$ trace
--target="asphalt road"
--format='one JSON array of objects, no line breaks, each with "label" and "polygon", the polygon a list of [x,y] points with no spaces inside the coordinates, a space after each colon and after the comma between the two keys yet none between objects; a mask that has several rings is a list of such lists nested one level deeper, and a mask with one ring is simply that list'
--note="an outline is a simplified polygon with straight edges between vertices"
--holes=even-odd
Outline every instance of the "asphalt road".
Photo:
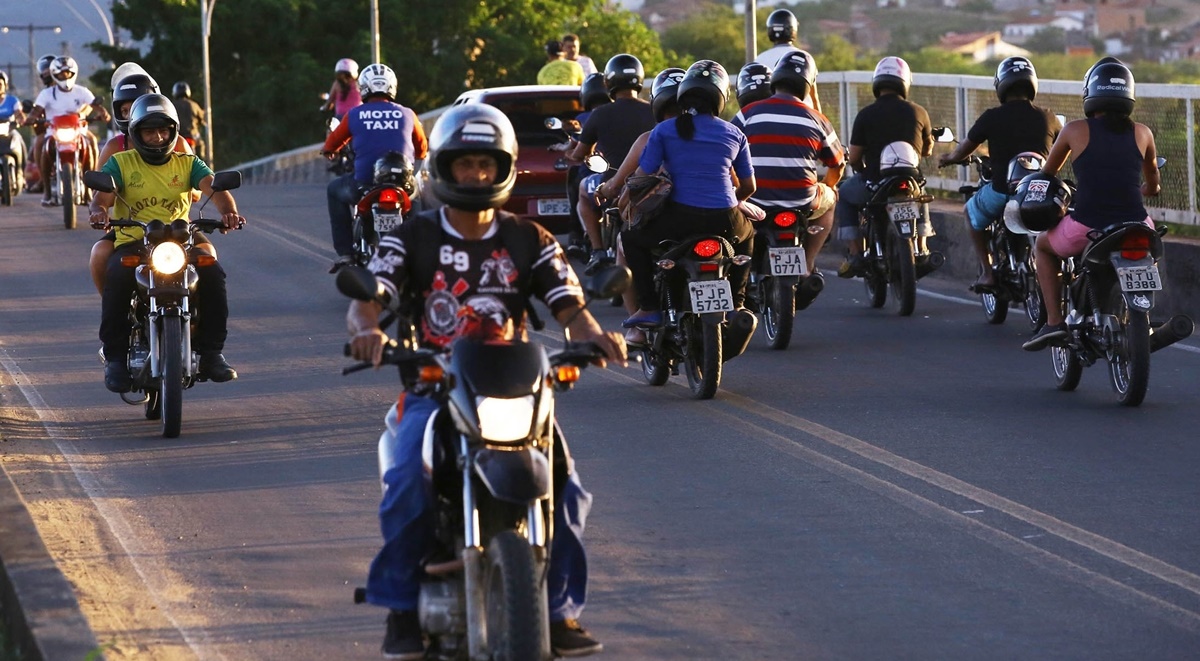
[{"label": "asphalt road", "polygon": [[[596,497],[588,524],[591,588],[585,622],[615,659],[1180,659],[1200,657],[1200,406],[1200,349],[1184,346],[1154,354],[1150,393],[1138,410],[1117,407],[1102,367],[1089,368],[1077,393],[1055,392],[1048,353],[1028,354],[1018,348],[1027,332],[1017,309],[1004,326],[990,326],[959,283],[926,280],[913,318],[867,308],[861,283],[831,279],[826,293],[798,320],[798,334],[787,352],[771,352],[759,336],[746,355],[729,364],[717,399],[695,403],[678,377],[662,389],[645,386],[638,368],[587,371],[576,391],[562,395],[558,408],[585,485]],[[377,659],[384,612],[350,602],[377,547],[375,444],[398,384],[390,371],[341,376],[345,302],[333,288],[322,187],[278,186],[237,191],[248,229],[215,239],[229,276],[232,319],[226,355],[242,375],[236,383],[199,385],[185,394],[183,436],[173,441],[104,389],[96,353],[99,299],[86,273],[86,252],[99,233],[63,230],[56,214],[24,195],[0,216],[0,455],[111,659]],[[605,305],[596,309],[603,324],[615,328],[621,314]]]}]

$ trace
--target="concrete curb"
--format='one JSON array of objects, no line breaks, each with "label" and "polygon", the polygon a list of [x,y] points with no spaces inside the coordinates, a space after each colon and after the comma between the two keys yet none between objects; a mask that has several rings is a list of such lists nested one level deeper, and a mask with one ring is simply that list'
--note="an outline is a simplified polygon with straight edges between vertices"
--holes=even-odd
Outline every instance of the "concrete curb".
[{"label": "concrete curb", "polygon": [[0,465],[0,612],[3,616],[3,625],[20,659],[31,661],[67,661],[88,659],[99,660],[104,658],[97,641],[81,610],[72,586],[58,568],[42,541],[23,500],[4,469]]}]

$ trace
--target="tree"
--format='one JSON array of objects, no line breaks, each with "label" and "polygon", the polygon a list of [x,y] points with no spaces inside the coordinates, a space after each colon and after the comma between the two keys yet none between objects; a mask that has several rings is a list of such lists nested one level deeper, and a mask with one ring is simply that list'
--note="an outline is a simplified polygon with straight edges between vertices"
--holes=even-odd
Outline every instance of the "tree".
[{"label": "tree", "polygon": [[1066,37],[1063,29],[1055,27],[1046,27],[1032,34],[1022,46],[1033,53],[1052,54],[1060,54],[1066,52]]},{"label": "tree", "polygon": [[663,46],[683,57],[674,64],[685,68],[695,61],[702,59],[714,60],[722,64],[733,80],[745,62],[745,37],[743,19],[735,14],[731,7],[706,2],[701,10],[667,29],[662,38]]}]

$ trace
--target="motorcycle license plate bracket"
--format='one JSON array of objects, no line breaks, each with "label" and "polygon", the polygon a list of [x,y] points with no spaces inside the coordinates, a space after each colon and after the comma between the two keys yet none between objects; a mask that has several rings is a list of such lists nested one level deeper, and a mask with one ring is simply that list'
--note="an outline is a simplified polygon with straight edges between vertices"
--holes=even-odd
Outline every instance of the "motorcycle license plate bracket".
[{"label": "motorcycle license plate bracket", "polygon": [[375,212],[374,219],[375,230],[381,234],[389,232],[393,230],[401,224],[402,220],[401,214],[392,214]]},{"label": "motorcycle license plate bracket", "polygon": [[914,236],[915,230],[915,224],[920,215],[919,206],[916,201],[907,201],[888,203],[886,207],[889,219],[895,224],[897,230],[901,237],[910,238]]},{"label": "motorcycle license plate bracket", "polygon": [[1158,291],[1162,290],[1162,280],[1157,265],[1116,267],[1117,274],[1119,283],[1123,292],[1137,292]]},{"label": "motorcycle license plate bracket", "polygon": [[807,276],[806,255],[803,246],[787,246],[785,247],[768,247],[768,253],[771,275],[776,277],[789,276]]},{"label": "motorcycle license plate bracket", "polygon": [[570,211],[570,206],[568,198],[542,198],[537,200],[537,214],[540,216],[556,216],[569,215]]},{"label": "motorcycle license plate bracket", "polygon": [[714,280],[692,281],[688,283],[689,293],[693,312],[700,315],[715,314],[723,314],[734,310],[731,287],[729,281],[724,279]]}]

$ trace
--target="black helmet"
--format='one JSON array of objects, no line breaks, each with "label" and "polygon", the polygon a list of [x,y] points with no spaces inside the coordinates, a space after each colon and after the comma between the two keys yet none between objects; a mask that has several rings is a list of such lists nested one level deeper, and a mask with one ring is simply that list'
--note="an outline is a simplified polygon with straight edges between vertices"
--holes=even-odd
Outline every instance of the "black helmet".
[{"label": "black helmet", "polygon": [[1021,84],[1028,88],[1027,93],[1029,99],[1034,100],[1038,87],[1038,78],[1033,65],[1028,58],[1017,56],[1004,59],[999,65],[994,78],[994,86],[997,96],[1001,103],[1005,102],[1006,96],[1014,85]]},{"label": "black helmet", "polygon": [[1135,103],[1135,87],[1133,75],[1130,69],[1120,62],[1105,62],[1094,65],[1089,71],[1085,81],[1084,104],[1084,112],[1087,118],[1100,111],[1110,111],[1126,115],[1131,114]]},{"label": "black helmet", "polygon": [[411,160],[401,152],[395,151],[388,151],[374,163],[373,182],[377,184],[391,184],[400,188],[411,197],[416,193],[416,182],[414,174],[414,166]]},{"label": "black helmet", "polygon": [[772,43],[778,44],[791,42],[795,40],[798,29],[798,21],[794,14],[786,9],[777,9],[768,16],[766,23],[767,35]]},{"label": "black helmet", "polygon": [[48,86],[53,84],[53,78],[50,71],[50,64],[58,57],[55,55],[43,55],[37,62],[37,71],[44,85]]},{"label": "black helmet", "polygon": [[[429,152],[426,163],[433,192],[442,202],[454,208],[471,211],[480,211],[501,206],[507,201],[515,184],[518,147],[513,126],[505,114],[493,106],[481,103],[470,103],[451,108],[437,120],[429,137]],[[497,179],[490,187],[460,186],[453,177],[450,165],[456,157],[470,153],[485,153],[495,157],[498,164]]]},{"label": "black helmet", "polygon": [[1029,175],[1041,171],[1045,164],[1045,155],[1030,151],[1018,153],[1010,160],[1008,168],[1007,179],[1009,193],[1013,192],[1022,180]]},{"label": "black helmet", "polygon": [[[179,119],[175,108],[171,100],[160,94],[146,94],[135,100],[129,114],[129,140],[145,162],[155,165],[161,165],[167,162],[178,138]],[[139,129],[170,127],[170,138],[160,146],[154,148],[142,142]]]},{"label": "black helmet", "polygon": [[772,91],[776,91],[776,87],[781,85],[797,96],[803,98],[806,94],[816,83],[817,69],[813,56],[805,51],[797,50],[788,53],[780,59],[770,77],[770,83]]},{"label": "black helmet", "polygon": [[624,89],[631,89],[639,93],[643,87],[644,75],[644,69],[642,63],[635,56],[625,53],[613,56],[607,63],[604,72],[604,81],[610,96],[614,96],[617,91]]},{"label": "black helmet", "polygon": [[688,107],[685,101],[685,97],[698,95],[703,98],[707,98],[713,105],[713,114],[720,115],[727,101],[729,86],[728,74],[720,64],[712,60],[701,60],[692,64],[687,70],[678,87],[677,93],[680,106],[684,108]]},{"label": "black helmet", "polygon": [[124,114],[119,111],[120,106],[125,102],[133,102],[140,97],[146,94],[159,94],[159,87],[152,77],[145,74],[131,74],[118,81],[113,89],[112,108],[114,120],[120,132],[128,133],[130,114]]},{"label": "black helmet", "polygon": [[740,106],[744,107],[752,103],[769,97],[771,93],[769,82],[771,75],[771,69],[762,63],[752,62],[741,68],[736,81],[736,97]]},{"label": "black helmet", "polygon": [[875,68],[872,80],[872,87],[873,95],[878,98],[882,89],[891,89],[895,91],[903,98],[907,98],[912,78],[911,70],[906,61],[901,58],[893,56],[889,56],[880,60]]},{"label": "black helmet", "polygon": [[1018,210],[1017,216],[1020,226],[1028,232],[1040,232],[1049,230],[1058,224],[1066,214],[1071,201],[1071,190],[1056,176],[1039,171],[1028,175],[1020,181],[1014,195]]},{"label": "black helmet", "polygon": [[1093,70],[1098,66],[1108,63],[1124,64],[1117,58],[1112,56],[1105,56],[1089,67],[1084,77],[1084,86],[1083,90],[1086,95],[1087,89],[1087,84]]},{"label": "black helmet", "polygon": [[587,76],[581,86],[580,91],[580,100],[584,107],[585,111],[589,111],[600,105],[611,102],[605,82],[603,73],[595,72]]},{"label": "black helmet", "polygon": [[176,99],[183,98],[191,98],[191,92],[189,84],[184,81],[179,81],[174,84],[172,90],[172,97]]},{"label": "black helmet", "polygon": [[661,122],[664,118],[666,113],[673,107],[677,109],[677,87],[684,77],[686,72],[681,68],[674,67],[665,69],[658,74],[652,83],[651,92],[651,101],[652,111],[656,122]]}]

